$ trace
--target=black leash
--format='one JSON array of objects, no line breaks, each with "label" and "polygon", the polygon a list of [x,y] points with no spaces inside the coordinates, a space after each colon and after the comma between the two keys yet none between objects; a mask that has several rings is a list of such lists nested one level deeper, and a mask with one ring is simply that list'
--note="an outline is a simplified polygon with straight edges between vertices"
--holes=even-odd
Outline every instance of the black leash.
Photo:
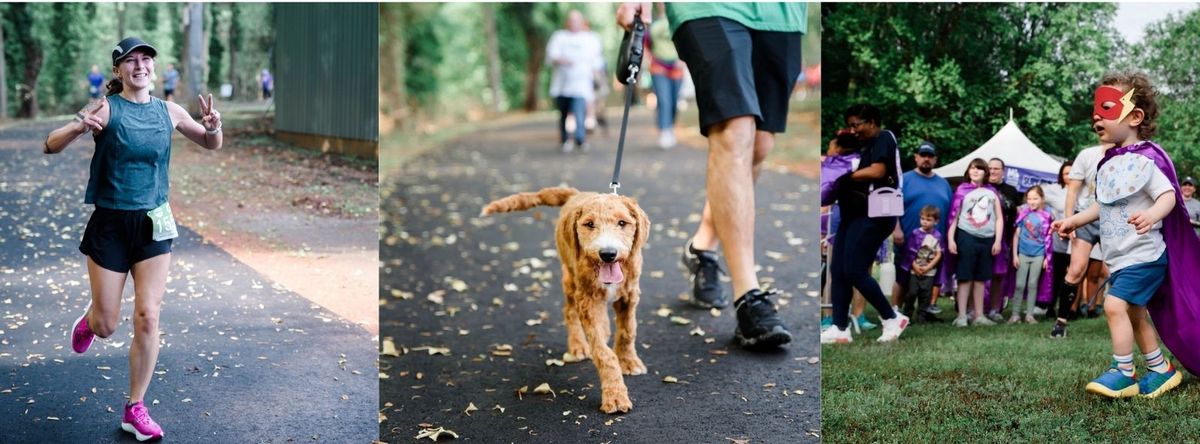
[{"label": "black leash", "polygon": [[632,29],[625,32],[621,46],[622,50],[619,55],[618,68],[616,75],[618,81],[626,86],[626,90],[624,108],[613,175],[609,187],[613,190],[613,194],[617,194],[620,187],[619,178],[621,163],[627,128],[629,113],[643,56],[643,36],[646,28],[639,16],[635,15]]}]

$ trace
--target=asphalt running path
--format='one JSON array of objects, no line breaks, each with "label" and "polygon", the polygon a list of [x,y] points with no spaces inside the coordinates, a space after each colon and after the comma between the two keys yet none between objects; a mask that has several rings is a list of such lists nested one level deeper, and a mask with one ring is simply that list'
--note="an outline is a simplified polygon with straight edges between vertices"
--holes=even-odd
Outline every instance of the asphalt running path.
[{"label": "asphalt running path", "polygon": [[[731,344],[736,321],[731,307],[715,315],[691,307],[682,299],[691,289],[679,266],[680,250],[698,223],[703,200],[706,150],[679,146],[667,152],[656,148],[651,114],[639,109],[633,116],[622,168],[622,193],[636,197],[654,223],[642,275],[642,299],[638,309],[638,351],[650,373],[626,378],[633,404],[631,413],[609,416],[599,411],[599,380],[591,361],[550,367],[546,360],[561,359],[567,343],[561,316],[562,293],[553,233],[558,208],[545,208],[476,218],[483,204],[504,195],[564,184],[588,191],[605,191],[611,176],[618,128],[611,128],[609,138],[593,138],[590,153],[560,154],[553,124],[541,118],[471,134],[410,161],[381,191],[384,216],[381,251],[381,336],[394,342],[397,353],[381,354],[381,440],[388,442],[409,442],[425,428],[445,427],[465,442],[819,442],[820,390],[816,182],[794,176],[765,171],[758,185],[756,258],[763,269],[759,276],[784,292],[781,314],[796,338],[785,351],[765,354],[748,353]],[[533,395],[533,388],[547,383],[554,395]],[[515,392],[524,385],[531,392],[520,396]]]},{"label": "asphalt running path", "polygon": [[[176,243],[160,321],[162,348],[146,402],[170,442],[370,442],[378,436],[375,338],[365,330],[274,284],[184,227]],[[82,139],[61,153],[50,157],[41,153],[42,139],[61,122],[23,124],[0,131],[0,347],[0,370],[7,380],[0,387],[0,428],[3,442],[134,442],[131,435],[119,429],[123,404],[128,393],[128,355],[131,342],[132,282],[127,283],[121,323],[114,337],[97,341],[85,355],[74,354],[64,333],[84,309],[90,297],[85,258],[76,250],[92,207],[82,204],[93,143]],[[177,145],[174,150],[198,148]]]}]

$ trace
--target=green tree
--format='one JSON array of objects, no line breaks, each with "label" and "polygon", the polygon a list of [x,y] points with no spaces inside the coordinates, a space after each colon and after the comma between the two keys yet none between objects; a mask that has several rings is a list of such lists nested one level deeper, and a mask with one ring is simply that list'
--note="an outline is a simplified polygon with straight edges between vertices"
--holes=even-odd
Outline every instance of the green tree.
[{"label": "green tree", "polygon": [[226,21],[223,16],[220,9],[213,4],[205,6],[209,28],[208,33],[209,37],[208,46],[208,73],[207,84],[210,90],[218,90],[225,76],[223,75],[225,48],[222,24]]},{"label": "green tree", "polygon": [[1158,100],[1160,111],[1157,134],[1152,138],[1170,153],[1180,174],[1193,176],[1200,172],[1200,149],[1196,149],[1200,139],[1200,68],[1196,64],[1196,42],[1200,42],[1200,9],[1184,14],[1175,14],[1148,27],[1145,39],[1132,51],[1134,64],[1147,70],[1159,93]]},{"label": "green tree", "polygon": [[[1095,141],[1088,128],[1091,90],[1117,54],[1118,35],[1112,24],[1116,5],[1048,3],[1010,4],[889,4],[822,4],[823,43],[823,128],[843,128],[842,111],[854,103],[872,103],[882,110],[885,126],[898,132],[903,152],[913,150],[923,138],[937,142],[945,160],[960,157],[982,144],[1007,121],[1010,109],[1030,139],[1048,153],[1066,156]],[[826,130],[826,140],[834,133]]]}]

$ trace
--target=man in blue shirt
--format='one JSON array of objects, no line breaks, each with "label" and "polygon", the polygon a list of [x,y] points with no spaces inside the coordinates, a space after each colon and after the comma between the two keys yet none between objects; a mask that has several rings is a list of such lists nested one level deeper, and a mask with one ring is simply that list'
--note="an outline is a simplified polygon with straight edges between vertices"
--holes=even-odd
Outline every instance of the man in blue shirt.
[{"label": "man in blue shirt", "polygon": [[[951,200],[953,193],[948,181],[933,172],[938,160],[936,146],[928,141],[922,141],[914,156],[917,168],[904,173],[902,181],[902,191],[905,209],[904,214],[899,220],[893,235],[897,276],[893,290],[893,305],[899,305],[906,291],[906,287],[909,280],[907,266],[912,261],[907,256],[905,246],[905,235],[920,227],[920,209],[927,205],[932,205],[938,208],[943,216],[949,214]],[[930,312],[935,314],[941,311],[936,306],[936,301],[945,277],[944,267],[940,267],[938,278],[934,283]],[[946,234],[948,217],[940,217],[936,230]],[[943,257],[947,254],[943,246]]]},{"label": "man in blue shirt", "polygon": [[89,95],[91,99],[98,99],[102,93],[102,86],[105,79],[104,75],[100,71],[98,65],[92,65],[91,69],[88,75],[89,89]]}]

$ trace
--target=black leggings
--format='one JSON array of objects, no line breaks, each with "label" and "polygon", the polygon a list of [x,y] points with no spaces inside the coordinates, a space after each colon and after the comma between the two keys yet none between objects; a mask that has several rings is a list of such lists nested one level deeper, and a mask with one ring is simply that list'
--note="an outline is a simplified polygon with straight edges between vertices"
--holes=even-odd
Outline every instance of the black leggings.
[{"label": "black leggings", "polygon": [[[1066,284],[1065,279],[1071,256],[1066,253],[1053,252],[1053,285],[1052,298],[1047,309],[1047,317],[1066,317],[1070,310],[1078,284],[1073,286]],[[1057,311],[1054,309],[1057,301]]]},{"label": "black leggings", "polygon": [[830,263],[832,307],[834,324],[840,329],[845,330],[849,324],[849,310],[853,294],[852,289],[857,289],[878,312],[883,319],[893,319],[896,315],[876,280],[870,274],[871,266],[880,247],[886,238],[891,234],[896,223],[896,217],[878,218],[859,217],[850,219],[843,219],[839,225]]}]

